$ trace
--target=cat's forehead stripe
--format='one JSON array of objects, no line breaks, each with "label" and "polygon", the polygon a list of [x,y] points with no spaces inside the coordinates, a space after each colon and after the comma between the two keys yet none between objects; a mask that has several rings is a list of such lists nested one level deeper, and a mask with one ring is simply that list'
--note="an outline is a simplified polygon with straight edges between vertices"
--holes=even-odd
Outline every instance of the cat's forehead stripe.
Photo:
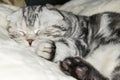
[{"label": "cat's forehead stripe", "polygon": [[[23,8],[23,16],[25,19],[26,25],[29,26],[33,27],[37,18],[39,17],[39,13],[43,11],[43,6],[28,6],[30,7]],[[50,8],[49,10],[47,7],[48,10],[57,12],[60,16],[61,14],[61,18],[62,16],[64,21],[65,17],[62,13],[63,12],[58,11],[60,10]],[[40,24],[40,21],[39,22]]]},{"label": "cat's forehead stripe", "polygon": [[38,14],[41,10],[42,12],[42,6],[37,7],[39,6],[33,6],[31,7],[23,8],[23,16],[25,19],[27,27],[28,26],[34,26],[36,18],[37,18],[39,14]]}]

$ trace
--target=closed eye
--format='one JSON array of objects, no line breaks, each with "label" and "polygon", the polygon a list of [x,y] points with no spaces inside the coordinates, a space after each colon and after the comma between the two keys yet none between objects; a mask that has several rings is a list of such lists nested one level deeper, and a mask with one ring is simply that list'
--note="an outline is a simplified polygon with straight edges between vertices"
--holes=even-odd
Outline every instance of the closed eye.
[{"label": "closed eye", "polygon": [[39,36],[45,34],[43,35],[48,35],[49,37],[50,33],[48,32],[46,32],[42,33],[39,29],[36,33],[36,36]]},{"label": "closed eye", "polygon": [[26,35],[25,32],[21,31],[19,31],[19,34],[22,34],[20,35],[25,36]]},{"label": "closed eye", "polygon": [[37,36],[39,36],[41,32],[40,31],[39,29],[36,33]]},{"label": "closed eye", "polygon": [[11,38],[18,38],[22,36],[25,36],[25,33],[22,31],[18,31],[20,32],[10,32],[9,34]]}]

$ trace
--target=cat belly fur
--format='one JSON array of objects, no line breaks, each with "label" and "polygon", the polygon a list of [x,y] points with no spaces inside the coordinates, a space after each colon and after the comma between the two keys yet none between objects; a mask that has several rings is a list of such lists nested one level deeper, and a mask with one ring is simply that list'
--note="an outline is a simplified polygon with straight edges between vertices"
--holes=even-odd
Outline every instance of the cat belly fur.
[{"label": "cat belly fur", "polygon": [[88,55],[88,58],[87,56],[86,61],[93,65],[98,71],[106,77],[110,78],[112,77],[110,77],[112,73],[115,68],[119,63],[118,57],[119,58],[118,56],[120,55],[120,44],[116,44],[110,43],[112,44],[104,45],[100,46],[99,48],[95,50],[92,54]]}]

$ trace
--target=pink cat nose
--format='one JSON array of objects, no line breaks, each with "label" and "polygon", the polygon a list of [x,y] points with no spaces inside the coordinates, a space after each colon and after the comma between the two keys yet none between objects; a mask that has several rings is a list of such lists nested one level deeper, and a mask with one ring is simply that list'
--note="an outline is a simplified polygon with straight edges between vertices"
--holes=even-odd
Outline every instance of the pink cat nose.
[{"label": "pink cat nose", "polygon": [[32,39],[27,39],[28,42],[31,47],[33,41],[35,40]]}]

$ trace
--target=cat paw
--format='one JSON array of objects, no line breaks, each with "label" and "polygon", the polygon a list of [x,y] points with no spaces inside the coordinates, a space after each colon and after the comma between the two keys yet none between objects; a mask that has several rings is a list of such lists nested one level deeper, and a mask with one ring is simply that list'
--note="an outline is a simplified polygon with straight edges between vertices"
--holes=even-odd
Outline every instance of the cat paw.
[{"label": "cat paw", "polygon": [[46,41],[42,41],[38,44],[40,45],[38,46],[36,51],[37,55],[44,58],[48,60],[53,60],[53,59],[55,55],[55,51],[56,47],[54,42],[49,40],[50,41],[46,40],[48,41],[44,40]]},{"label": "cat paw", "polygon": [[78,79],[79,80],[87,80],[87,78],[90,72],[90,68],[89,67],[87,63],[86,65],[86,62],[82,60],[82,59],[77,57],[73,58],[74,57],[70,57],[68,58],[67,58],[63,61],[60,63],[60,67],[63,72],[68,75],[70,75]]}]

